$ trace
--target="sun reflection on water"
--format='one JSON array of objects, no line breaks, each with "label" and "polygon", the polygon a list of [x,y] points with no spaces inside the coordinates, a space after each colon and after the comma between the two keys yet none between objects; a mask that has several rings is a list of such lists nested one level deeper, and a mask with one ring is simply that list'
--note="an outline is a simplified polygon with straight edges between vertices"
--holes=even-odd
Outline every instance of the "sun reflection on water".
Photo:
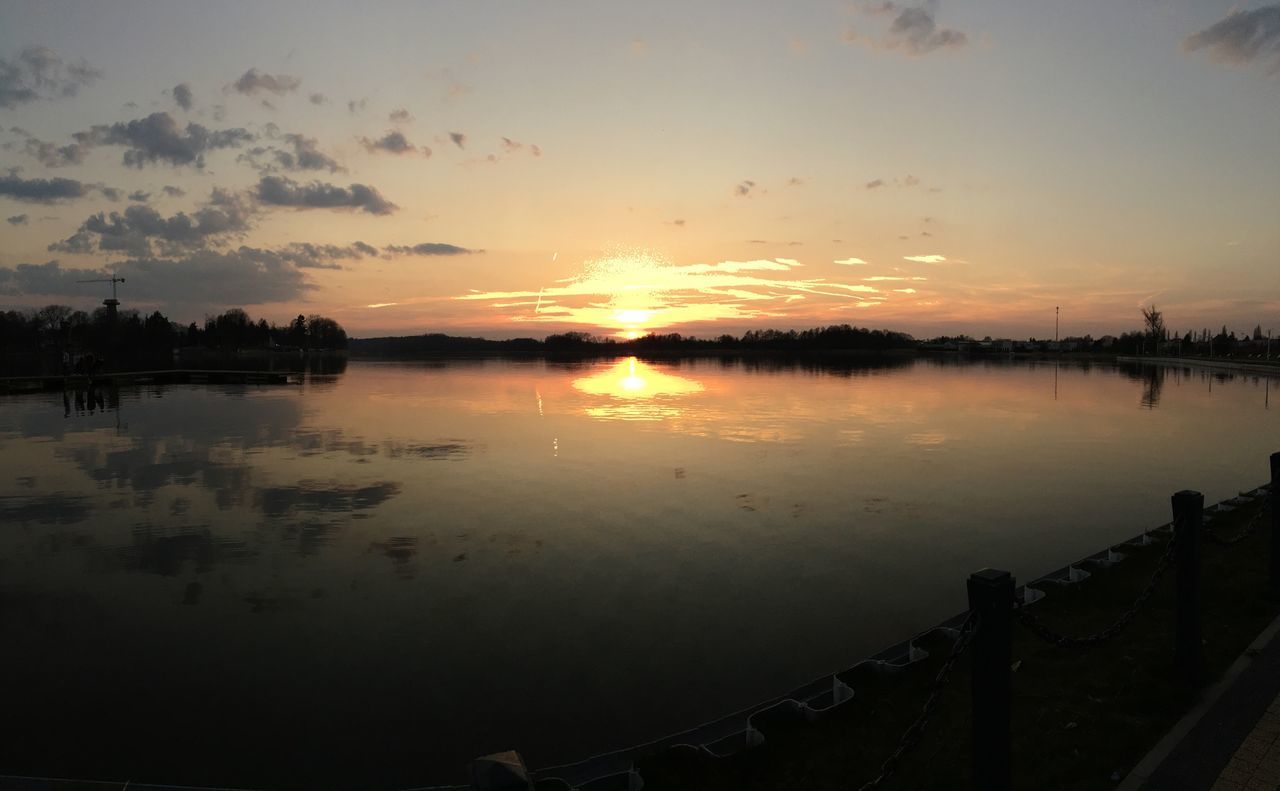
[{"label": "sun reflection on water", "polygon": [[608,402],[587,407],[585,412],[592,417],[626,420],[655,420],[678,417],[684,412],[680,405],[670,400],[675,397],[704,392],[704,386],[695,380],[669,373],[631,357],[615,364],[600,372],[576,379],[573,383],[573,388],[588,395],[610,397]]}]

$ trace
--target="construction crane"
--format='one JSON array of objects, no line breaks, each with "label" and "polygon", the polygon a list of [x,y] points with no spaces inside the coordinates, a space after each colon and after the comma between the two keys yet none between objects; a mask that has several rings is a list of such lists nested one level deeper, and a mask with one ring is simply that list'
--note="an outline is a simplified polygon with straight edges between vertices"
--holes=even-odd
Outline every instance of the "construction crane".
[{"label": "construction crane", "polygon": [[106,279],[100,279],[78,280],[77,283],[97,283],[110,282],[112,285],[112,296],[109,300],[104,300],[103,304],[114,313],[119,304],[117,297],[117,283],[124,283],[126,278],[113,276]]}]

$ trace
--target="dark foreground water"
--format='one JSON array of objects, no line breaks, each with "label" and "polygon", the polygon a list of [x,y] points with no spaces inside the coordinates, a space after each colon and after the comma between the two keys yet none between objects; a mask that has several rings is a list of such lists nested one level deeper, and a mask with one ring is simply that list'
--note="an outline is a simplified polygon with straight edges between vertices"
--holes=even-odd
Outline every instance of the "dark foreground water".
[{"label": "dark foreground water", "polygon": [[1265,481],[1267,454],[1280,448],[1280,414],[1265,378],[1179,370],[914,362],[870,369],[701,362],[674,365],[624,361],[572,364],[494,361],[406,365],[352,364],[342,376],[291,387],[142,387],[81,397],[50,394],[0,400],[0,773],[251,787],[392,788],[461,779],[465,762],[479,753],[516,747],[535,765],[567,761],[692,726],[842,667],[964,608],[964,576],[983,566],[1005,567],[1028,579],[1168,520],[1169,494],[1196,487],[1212,502]]}]

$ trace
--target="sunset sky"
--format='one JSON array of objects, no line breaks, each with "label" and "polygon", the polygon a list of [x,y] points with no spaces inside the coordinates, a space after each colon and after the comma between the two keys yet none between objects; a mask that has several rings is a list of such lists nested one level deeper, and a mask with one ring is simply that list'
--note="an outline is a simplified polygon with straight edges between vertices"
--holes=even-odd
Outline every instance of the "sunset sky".
[{"label": "sunset sky", "polygon": [[847,323],[911,332],[1053,337],[1054,306],[1061,306],[1063,335],[1117,333],[1140,325],[1139,305],[1156,303],[1173,330],[1280,328],[1280,5],[1210,0],[1043,2],[507,2],[0,2],[0,309],[61,303],[92,310],[110,289],[74,281],[119,274],[121,307],[161,311],[183,323],[235,306],[280,323],[299,313],[330,315],[356,336],[428,332],[537,337],[569,328],[604,335],[668,330],[697,335]]}]

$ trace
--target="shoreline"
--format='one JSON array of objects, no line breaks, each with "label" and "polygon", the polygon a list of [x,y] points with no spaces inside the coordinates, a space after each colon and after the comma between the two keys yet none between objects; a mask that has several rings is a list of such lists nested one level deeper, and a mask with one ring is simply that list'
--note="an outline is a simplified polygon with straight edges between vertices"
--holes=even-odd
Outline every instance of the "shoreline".
[{"label": "shoreline", "polygon": [[290,372],[257,371],[214,369],[160,369],[152,370],[117,372],[106,372],[93,376],[81,374],[67,374],[0,377],[0,394],[16,394],[64,391],[70,389],[84,389],[102,385],[139,384],[204,384],[213,383],[286,385],[300,381],[301,374]]},{"label": "shoreline", "polygon": [[1167,366],[1187,366],[1246,373],[1261,373],[1280,377],[1280,364],[1274,363],[1246,362],[1220,358],[1198,358],[1147,356],[1127,356],[1117,355],[1115,359],[1117,363],[1128,363],[1151,364]]},{"label": "shoreline", "polygon": [[[767,738],[760,726],[779,717],[810,724],[858,699],[856,686],[849,682],[857,672],[867,670],[878,676],[897,675],[929,660],[932,652],[916,644],[930,644],[934,651],[957,640],[966,612],[952,615],[938,623],[858,661],[848,667],[818,677],[782,695],[769,698],[685,730],[573,762],[535,769],[532,773],[539,783],[560,781],[567,789],[610,780],[643,784],[644,764],[657,760],[661,762],[673,750],[688,749],[704,757],[723,762],[766,744]],[[1172,538],[1172,522],[1144,531],[1051,572],[1016,586],[1015,598],[1027,605],[1053,597],[1055,607],[1064,596],[1070,598],[1068,589],[1092,578],[1089,569],[1104,570],[1122,562],[1126,555],[1117,549],[1131,552]],[[1213,526],[1222,516],[1242,507],[1265,507],[1270,487],[1264,484],[1204,508],[1205,526]],[[442,791],[468,788],[464,786],[438,785],[419,790]]]}]

